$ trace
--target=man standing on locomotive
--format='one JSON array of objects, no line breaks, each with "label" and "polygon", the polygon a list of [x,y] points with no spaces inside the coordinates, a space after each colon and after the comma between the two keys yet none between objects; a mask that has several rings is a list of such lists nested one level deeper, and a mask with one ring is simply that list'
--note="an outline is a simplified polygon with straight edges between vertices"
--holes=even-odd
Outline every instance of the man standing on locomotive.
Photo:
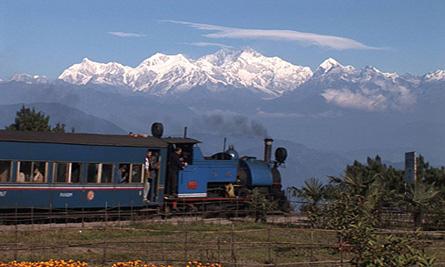
[{"label": "man standing on locomotive", "polygon": [[181,160],[182,149],[178,147],[174,149],[174,153],[171,153],[169,157],[168,166],[168,174],[167,193],[171,196],[177,197],[177,183],[179,170],[182,170],[184,165],[182,161]]}]

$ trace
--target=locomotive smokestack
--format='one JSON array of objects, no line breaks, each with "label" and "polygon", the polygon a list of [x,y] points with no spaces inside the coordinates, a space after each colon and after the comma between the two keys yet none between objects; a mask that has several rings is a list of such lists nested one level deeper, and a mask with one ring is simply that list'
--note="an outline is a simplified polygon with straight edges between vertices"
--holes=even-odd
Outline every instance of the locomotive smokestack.
[{"label": "locomotive smokestack", "polygon": [[264,139],[264,161],[267,163],[271,162],[272,147],[273,139],[269,138],[265,138],[267,139]]}]

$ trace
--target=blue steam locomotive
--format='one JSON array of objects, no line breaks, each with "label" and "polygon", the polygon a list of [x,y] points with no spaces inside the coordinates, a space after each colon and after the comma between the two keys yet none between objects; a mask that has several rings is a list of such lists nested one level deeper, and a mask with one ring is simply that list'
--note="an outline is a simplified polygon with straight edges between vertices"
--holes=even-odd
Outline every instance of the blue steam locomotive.
[{"label": "blue steam locomotive", "polygon": [[[180,138],[162,138],[163,125],[155,122],[152,126],[152,136],[136,135],[112,135],[69,133],[26,132],[0,131],[0,209],[60,209],[137,207],[174,205],[178,201],[219,201],[227,199],[245,199],[250,189],[259,188],[277,199],[283,197],[280,174],[277,168],[285,161],[287,153],[284,148],[277,148],[275,161],[271,161],[272,139],[265,139],[264,161],[251,157],[240,157],[233,147],[209,157],[204,157],[199,146],[199,141],[184,136]],[[184,167],[178,172],[176,194],[167,196],[169,156],[177,148],[181,148],[183,152]],[[144,167],[147,151],[151,151],[156,157],[157,167],[150,182],[150,192],[144,192],[147,171]]]}]

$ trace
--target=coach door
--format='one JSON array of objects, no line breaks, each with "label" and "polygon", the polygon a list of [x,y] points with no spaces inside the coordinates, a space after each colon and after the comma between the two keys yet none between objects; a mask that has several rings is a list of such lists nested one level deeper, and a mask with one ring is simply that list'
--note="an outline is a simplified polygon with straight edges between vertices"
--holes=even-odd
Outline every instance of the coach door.
[{"label": "coach door", "polygon": [[159,192],[161,192],[165,189],[161,181],[161,176],[163,169],[163,156],[160,150],[150,149],[147,152],[146,156],[143,170],[144,184],[143,198],[144,202],[156,202],[159,198]]}]

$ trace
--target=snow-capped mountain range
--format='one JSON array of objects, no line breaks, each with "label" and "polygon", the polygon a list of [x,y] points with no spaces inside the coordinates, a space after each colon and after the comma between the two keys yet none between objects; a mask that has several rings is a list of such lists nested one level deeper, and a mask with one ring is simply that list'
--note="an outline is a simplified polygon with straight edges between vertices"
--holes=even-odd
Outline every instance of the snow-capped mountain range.
[{"label": "snow-capped mountain range", "polygon": [[238,88],[245,88],[273,96],[277,96],[288,90],[292,90],[306,81],[313,75],[309,67],[296,66],[277,57],[266,57],[251,49],[241,51],[221,50],[214,54],[207,55],[195,60],[186,57],[181,54],[175,55],[155,54],[135,67],[124,66],[118,63],[97,63],[85,58],[81,63],[72,65],[60,75],[59,79],[75,84],[82,85],[89,83],[128,87],[136,91],[142,91],[157,95],[163,95],[169,93],[184,92],[197,87],[205,87],[216,90],[222,87],[228,86]]},{"label": "snow-capped mountain range", "polygon": [[[324,98],[326,102],[343,107],[360,109],[372,111],[391,109],[402,109],[414,105],[422,85],[430,83],[439,84],[445,81],[445,70],[439,70],[421,76],[407,75],[383,72],[372,66],[361,68],[343,65],[331,58],[326,59],[313,72],[310,67],[294,65],[278,57],[267,57],[252,49],[247,49],[239,51],[223,49],[215,53],[207,55],[197,59],[191,59],[181,54],[173,55],[168,55],[157,53],[143,61],[136,67],[125,66],[115,62],[103,63],[95,62],[86,58],[79,63],[71,66],[62,72],[58,79],[71,84],[80,85],[95,84],[128,88],[133,91],[137,91],[159,96],[181,93],[185,93],[194,89],[202,89],[212,92],[219,92],[229,89],[246,90],[268,98],[285,97],[290,95],[294,92],[305,91],[311,93],[316,93]],[[11,80],[29,83],[48,83],[48,79],[44,76],[21,74],[12,76]]]},{"label": "snow-capped mountain range", "polygon": [[46,76],[36,75],[32,75],[24,73],[19,73],[21,74],[15,74],[11,77],[10,81],[23,82],[29,84],[46,84],[50,82],[48,78]]}]

